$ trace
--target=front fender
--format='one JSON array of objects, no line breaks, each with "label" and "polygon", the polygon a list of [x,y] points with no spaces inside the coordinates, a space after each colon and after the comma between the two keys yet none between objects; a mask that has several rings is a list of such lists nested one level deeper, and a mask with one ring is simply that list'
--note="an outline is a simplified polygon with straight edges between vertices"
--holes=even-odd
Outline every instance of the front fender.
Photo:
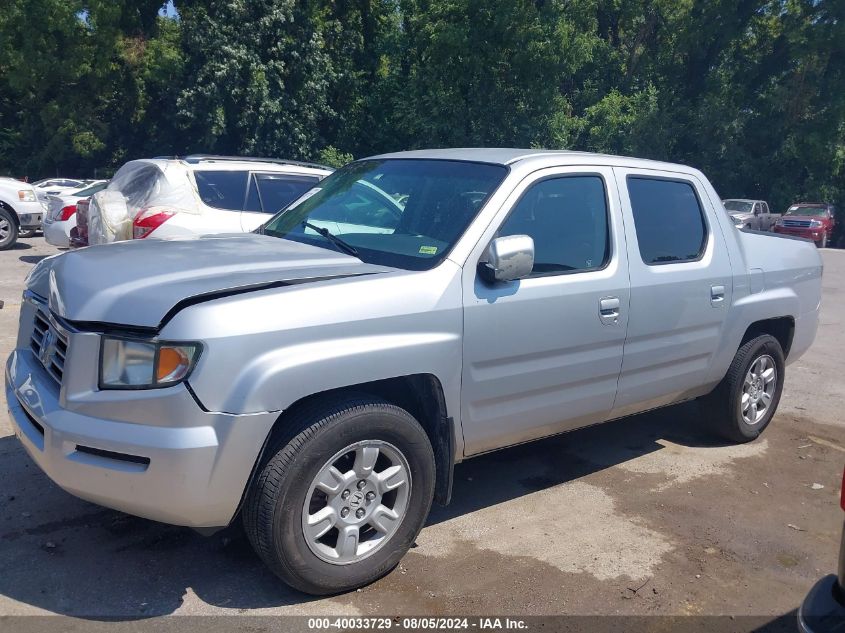
[{"label": "front fender", "polygon": [[185,308],[166,325],[159,336],[167,340],[199,340],[205,348],[188,383],[199,401],[210,411],[249,413],[285,410],[301,398],[333,389],[359,385],[366,382],[417,374],[432,374],[442,383],[449,416],[459,411],[463,319],[459,267],[448,260],[433,270],[336,279],[263,290],[213,300]]},{"label": "front fender", "polygon": [[362,383],[419,373],[435,375],[444,386],[458,384],[460,380],[460,336],[458,332],[439,331],[398,334],[384,334],[360,335],[328,340],[320,340],[269,350],[250,361],[238,377],[225,401],[221,403],[223,411],[256,411],[286,409],[295,402],[312,394]]}]

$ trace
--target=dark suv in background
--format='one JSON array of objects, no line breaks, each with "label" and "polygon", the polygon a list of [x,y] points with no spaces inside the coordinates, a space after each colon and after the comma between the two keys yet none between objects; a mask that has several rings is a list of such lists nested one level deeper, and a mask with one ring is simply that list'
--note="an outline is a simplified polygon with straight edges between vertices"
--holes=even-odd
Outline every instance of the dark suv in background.
[{"label": "dark suv in background", "polygon": [[774,229],[776,233],[786,234],[813,240],[819,248],[823,248],[828,246],[833,240],[836,210],[835,205],[824,203],[797,203],[790,206],[780,219],[775,223]]}]

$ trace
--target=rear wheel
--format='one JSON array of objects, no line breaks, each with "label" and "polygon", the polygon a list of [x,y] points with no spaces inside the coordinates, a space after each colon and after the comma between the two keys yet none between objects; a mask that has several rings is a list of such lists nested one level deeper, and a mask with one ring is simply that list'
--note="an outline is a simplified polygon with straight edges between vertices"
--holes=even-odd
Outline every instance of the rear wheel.
[{"label": "rear wheel", "polygon": [[16,243],[18,235],[18,228],[15,219],[7,208],[0,207],[0,250],[5,250],[10,248]]},{"label": "rear wheel", "polygon": [[772,419],[779,403],[784,381],[784,358],[782,349],[777,339],[769,335],[761,335],[747,342],[738,350],[726,375],[714,391],[702,400],[720,435],[734,442],[748,442],[759,436]]},{"label": "rear wheel", "polygon": [[270,457],[263,465],[246,498],[243,519],[248,538],[261,558],[281,579],[298,590],[314,594],[329,594],[347,591],[375,581],[393,569],[412,544],[424,524],[432,502],[435,474],[433,451],[425,431],[407,411],[377,399],[362,397],[309,407],[286,421],[303,430],[286,443],[269,449]]}]

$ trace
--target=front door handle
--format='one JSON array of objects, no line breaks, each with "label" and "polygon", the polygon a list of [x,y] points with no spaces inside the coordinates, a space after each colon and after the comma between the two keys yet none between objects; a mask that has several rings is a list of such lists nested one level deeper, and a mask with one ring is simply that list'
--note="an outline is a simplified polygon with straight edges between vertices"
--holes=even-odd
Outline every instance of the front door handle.
[{"label": "front door handle", "polygon": [[620,311],[620,301],[618,297],[606,297],[599,300],[599,316],[603,323],[610,324],[617,324]]},{"label": "front door handle", "polygon": [[711,305],[718,306],[724,302],[725,296],[725,285],[715,285],[711,287],[711,293],[710,297]]}]

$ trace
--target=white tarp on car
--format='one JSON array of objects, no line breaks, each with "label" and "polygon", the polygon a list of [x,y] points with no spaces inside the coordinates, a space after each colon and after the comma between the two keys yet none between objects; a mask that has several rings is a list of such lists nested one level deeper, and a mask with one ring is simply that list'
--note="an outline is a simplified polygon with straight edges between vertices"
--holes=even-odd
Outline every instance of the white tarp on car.
[{"label": "white tarp on car", "polygon": [[173,213],[189,213],[198,214],[202,212],[201,201],[193,183],[184,169],[168,169],[166,161],[129,161],[119,169],[105,190],[94,195],[89,206],[88,229],[88,243],[92,245],[132,239],[132,222],[140,212],[153,211],[157,208]]}]

